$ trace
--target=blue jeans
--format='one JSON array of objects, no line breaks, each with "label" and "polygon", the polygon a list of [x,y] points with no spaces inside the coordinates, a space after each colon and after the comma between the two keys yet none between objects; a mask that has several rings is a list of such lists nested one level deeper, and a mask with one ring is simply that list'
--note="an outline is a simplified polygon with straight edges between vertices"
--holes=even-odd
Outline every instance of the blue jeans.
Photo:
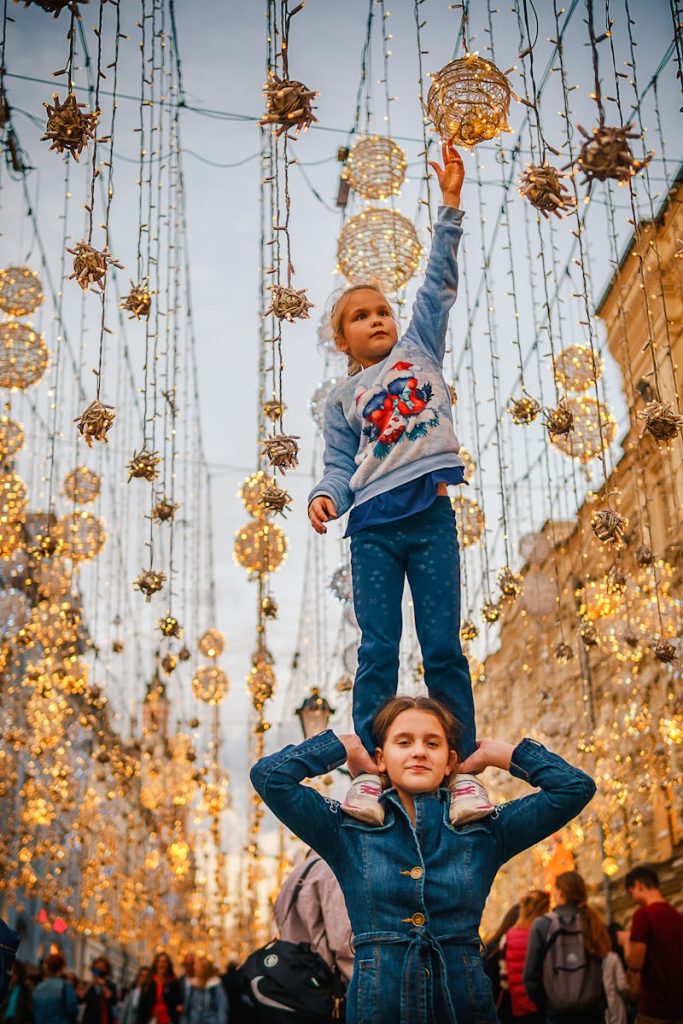
[{"label": "blue jeans", "polygon": [[417,634],[421,649],[425,681],[430,696],[441,701],[455,714],[462,726],[459,754],[463,759],[475,750],[475,715],[469,666],[460,644],[460,562],[454,511],[447,496],[438,496],[430,507],[407,518],[377,525],[361,531],[351,538],[351,551],[355,615],[362,632],[358,667],[353,692],[353,718],[355,730],[371,756],[376,751],[370,728],[377,711],[397,691],[402,620],[401,604],[406,576],[412,593]]}]

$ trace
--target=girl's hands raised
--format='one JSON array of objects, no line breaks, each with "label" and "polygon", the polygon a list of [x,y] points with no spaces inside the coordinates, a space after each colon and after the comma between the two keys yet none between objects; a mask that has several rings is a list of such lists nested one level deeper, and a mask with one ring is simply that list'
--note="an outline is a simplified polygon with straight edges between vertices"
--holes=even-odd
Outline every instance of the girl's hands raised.
[{"label": "girl's hands raised", "polygon": [[491,739],[483,739],[477,742],[477,750],[462,762],[456,766],[456,771],[460,773],[477,774],[489,767],[497,767],[509,771],[514,745],[504,741]]},{"label": "girl's hands raised", "polygon": [[444,204],[458,208],[460,204],[461,192],[465,174],[462,158],[452,143],[444,143],[442,149],[443,169],[438,163],[430,161],[430,165],[436,173],[443,196]]}]

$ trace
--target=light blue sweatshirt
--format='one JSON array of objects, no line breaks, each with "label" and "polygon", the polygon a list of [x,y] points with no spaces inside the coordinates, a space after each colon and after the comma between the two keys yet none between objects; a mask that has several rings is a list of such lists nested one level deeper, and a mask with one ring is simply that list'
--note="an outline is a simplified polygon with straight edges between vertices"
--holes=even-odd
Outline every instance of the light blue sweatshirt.
[{"label": "light blue sweatshirt", "polygon": [[337,385],[326,402],[324,417],[324,476],[309,494],[309,502],[322,494],[331,498],[340,517],[354,504],[358,505],[378,495],[438,469],[463,466],[453,426],[450,392],[442,374],[449,312],[457,295],[458,273],[457,252],[462,232],[463,211],[443,206],[439,209],[424,281],[417,294],[408,328],[385,359]]}]

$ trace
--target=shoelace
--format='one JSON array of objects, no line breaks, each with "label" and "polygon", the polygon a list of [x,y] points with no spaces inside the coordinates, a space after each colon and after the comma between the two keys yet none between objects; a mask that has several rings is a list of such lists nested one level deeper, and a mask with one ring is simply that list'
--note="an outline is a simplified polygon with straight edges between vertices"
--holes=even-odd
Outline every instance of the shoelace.
[{"label": "shoelace", "polygon": [[474,796],[478,794],[478,787],[473,783],[458,783],[455,788],[455,792],[457,797],[466,796]]},{"label": "shoelace", "polygon": [[357,785],[357,789],[360,794],[369,796],[378,797],[381,791],[380,787],[372,783],[362,782]]}]

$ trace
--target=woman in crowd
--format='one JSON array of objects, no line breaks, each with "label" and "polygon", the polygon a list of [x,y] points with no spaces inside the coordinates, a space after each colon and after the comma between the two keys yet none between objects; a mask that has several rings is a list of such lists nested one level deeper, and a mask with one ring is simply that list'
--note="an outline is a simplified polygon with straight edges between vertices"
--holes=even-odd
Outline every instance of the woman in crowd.
[{"label": "woman in crowd", "polygon": [[26,967],[22,961],[14,960],[9,989],[6,997],[0,1006],[0,1023],[5,1024],[32,1024],[31,990],[27,978]]},{"label": "woman in crowd", "polygon": [[155,955],[152,965],[152,981],[142,992],[140,999],[140,1021],[145,1024],[154,1017],[156,1024],[178,1024],[180,1016],[183,1012],[182,993],[180,983],[175,975],[171,959],[167,953],[160,952]]},{"label": "woman in crowd", "polygon": [[153,975],[152,968],[148,966],[141,966],[138,970],[133,986],[126,995],[121,1005],[117,1024],[148,1024],[149,1018],[142,1018],[141,1009],[143,1002],[143,993],[151,989],[153,981]]},{"label": "woman in crowd", "polygon": [[523,982],[523,974],[531,927],[534,921],[549,910],[550,900],[548,893],[533,888],[521,899],[519,916],[515,925],[508,930],[505,941],[504,952],[511,1005],[511,1020],[519,1024],[544,1024],[543,1015],[526,993]]},{"label": "woman in crowd", "polygon": [[205,956],[199,956],[195,962],[195,974],[190,984],[185,1011],[185,1024],[225,1024],[228,1020],[228,1005],[226,995],[217,970],[212,960]]},{"label": "woman in crowd", "polygon": [[78,1017],[78,1003],[76,993],[70,982],[63,976],[66,964],[64,958],[60,953],[49,954],[43,964],[45,978],[33,989],[32,1002],[34,1024],[76,1024]]}]

